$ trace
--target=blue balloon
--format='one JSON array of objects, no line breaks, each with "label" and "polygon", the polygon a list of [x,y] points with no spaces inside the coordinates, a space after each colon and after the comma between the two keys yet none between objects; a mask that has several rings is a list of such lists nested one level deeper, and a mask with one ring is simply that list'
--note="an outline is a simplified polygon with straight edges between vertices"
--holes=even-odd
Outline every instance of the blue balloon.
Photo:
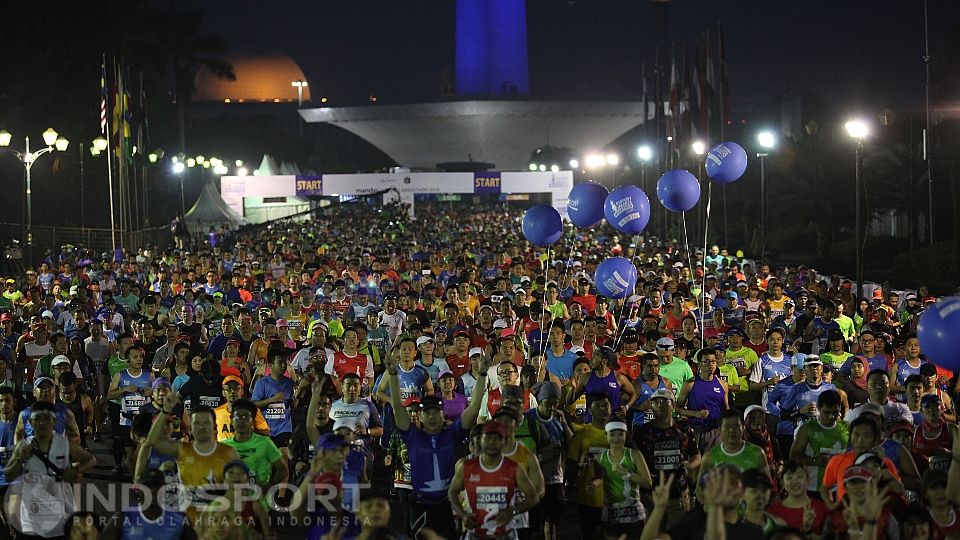
[{"label": "blue balloon", "polygon": [[628,259],[620,257],[613,257],[605,260],[598,265],[594,275],[596,287],[599,293],[609,298],[620,299],[632,295],[637,281],[637,270],[633,263]]},{"label": "blue balloon", "polygon": [[604,202],[609,193],[607,188],[595,182],[589,181],[576,184],[569,193],[567,210],[570,221],[578,227],[589,227],[604,218]]},{"label": "blue balloon", "polygon": [[723,142],[713,147],[706,157],[705,166],[707,175],[715,181],[722,183],[730,183],[739,179],[744,173],[747,167],[747,155],[745,151],[739,144],[732,142]]},{"label": "blue balloon", "polygon": [[669,210],[679,212],[685,212],[695,207],[700,197],[700,187],[698,179],[691,172],[681,169],[666,171],[657,182],[657,195],[662,205]]},{"label": "blue balloon", "polygon": [[534,245],[545,246],[555,243],[562,235],[563,230],[562,219],[558,211],[553,207],[546,205],[536,205],[526,210],[523,217],[522,224],[522,231],[525,238]]},{"label": "blue balloon", "polygon": [[956,370],[960,369],[960,322],[960,297],[955,296],[943,299],[924,310],[920,317],[917,334],[920,342],[921,351],[934,363],[949,370]]},{"label": "blue balloon", "polygon": [[650,215],[650,205],[648,197],[639,187],[632,185],[627,185],[616,189],[607,196],[604,206],[604,215],[607,221],[617,230],[631,234],[638,234],[643,231],[648,223]]}]

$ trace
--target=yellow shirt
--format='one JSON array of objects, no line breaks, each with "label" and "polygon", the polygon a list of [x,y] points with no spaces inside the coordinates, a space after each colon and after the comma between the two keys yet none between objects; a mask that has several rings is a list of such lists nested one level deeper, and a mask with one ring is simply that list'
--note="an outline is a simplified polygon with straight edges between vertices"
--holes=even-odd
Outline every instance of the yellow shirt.
[{"label": "yellow shirt", "polygon": [[[234,437],[234,431],[232,425],[231,413],[228,409],[228,405],[224,404],[214,409],[217,432],[217,438],[218,442]],[[265,435],[270,433],[269,425],[266,422],[261,411],[258,408],[254,423],[254,431]]]},{"label": "yellow shirt", "polygon": [[738,369],[745,367],[749,371],[758,360],[757,354],[751,349],[742,345],[739,350],[733,351],[728,348],[725,354],[725,360],[727,365],[731,365]]},{"label": "yellow shirt", "polygon": [[289,315],[285,318],[288,322],[288,331],[290,338],[296,341],[301,341],[306,333],[306,323],[307,319],[306,315],[301,312],[299,316]]},{"label": "yellow shirt", "polygon": [[[599,466],[598,459],[603,450],[607,449],[608,445],[605,431],[591,424],[587,424],[574,433],[568,452],[568,459],[574,460],[579,463],[585,454],[591,456],[586,460],[585,465],[579,467],[576,499],[577,503],[587,506],[596,507],[602,507],[604,499],[604,489],[602,483],[594,484],[594,478],[602,478],[602,472]],[[587,490],[590,485],[594,486],[592,490]]]},{"label": "yellow shirt", "polygon": [[186,511],[189,518],[194,520],[198,515],[214,498],[211,494],[205,492],[204,487],[222,483],[224,466],[232,460],[237,458],[236,452],[229,446],[217,443],[213,450],[205,454],[196,450],[193,443],[181,442],[177,462],[179,480],[186,492],[190,504]]}]

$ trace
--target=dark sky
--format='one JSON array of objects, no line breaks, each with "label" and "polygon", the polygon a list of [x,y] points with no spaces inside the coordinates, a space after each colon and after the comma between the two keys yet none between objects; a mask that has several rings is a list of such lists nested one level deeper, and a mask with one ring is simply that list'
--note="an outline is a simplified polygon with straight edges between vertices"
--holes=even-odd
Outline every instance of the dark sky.
[{"label": "dark sky", "polygon": [[[669,9],[669,38],[679,51],[690,46],[706,29],[719,24],[726,42],[733,113],[744,113],[787,89],[810,89],[841,109],[920,108],[923,100],[923,0],[674,0]],[[207,0],[202,3],[208,29],[222,33],[235,49],[285,51],[304,69],[314,96],[329,95],[332,104],[361,102],[372,91],[385,103],[437,98],[444,72],[451,73],[454,55],[454,0],[418,1],[350,1],[280,0],[271,3],[248,0]],[[654,56],[655,19],[653,6],[646,0],[601,1],[528,0],[527,20],[532,93],[544,95],[627,96],[640,94],[640,66],[646,61],[649,74]],[[932,55],[939,58],[946,29],[960,18],[960,0],[929,0]],[[196,3],[177,0],[183,8]]]}]

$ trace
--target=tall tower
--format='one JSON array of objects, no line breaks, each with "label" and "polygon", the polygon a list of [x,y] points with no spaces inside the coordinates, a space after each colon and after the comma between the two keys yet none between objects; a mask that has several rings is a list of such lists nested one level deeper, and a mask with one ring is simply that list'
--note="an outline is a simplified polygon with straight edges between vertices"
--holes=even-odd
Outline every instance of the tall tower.
[{"label": "tall tower", "polygon": [[455,93],[463,95],[505,95],[528,94],[529,82],[525,0],[457,0],[456,27]]}]

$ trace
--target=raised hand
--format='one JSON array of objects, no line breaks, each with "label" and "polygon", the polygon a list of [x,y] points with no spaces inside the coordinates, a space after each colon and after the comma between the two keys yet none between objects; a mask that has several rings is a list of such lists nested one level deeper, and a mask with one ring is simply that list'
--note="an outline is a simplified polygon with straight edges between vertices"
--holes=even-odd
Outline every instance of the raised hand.
[{"label": "raised hand", "polygon": [[659,481],[657,486],[653,490],[652,495],[652,499],[655,506],[665,506],[669,503],[670,497],[670,490],[675,477],[672,473],[665,478],[664,472],[661,470],[659,474]]}]

